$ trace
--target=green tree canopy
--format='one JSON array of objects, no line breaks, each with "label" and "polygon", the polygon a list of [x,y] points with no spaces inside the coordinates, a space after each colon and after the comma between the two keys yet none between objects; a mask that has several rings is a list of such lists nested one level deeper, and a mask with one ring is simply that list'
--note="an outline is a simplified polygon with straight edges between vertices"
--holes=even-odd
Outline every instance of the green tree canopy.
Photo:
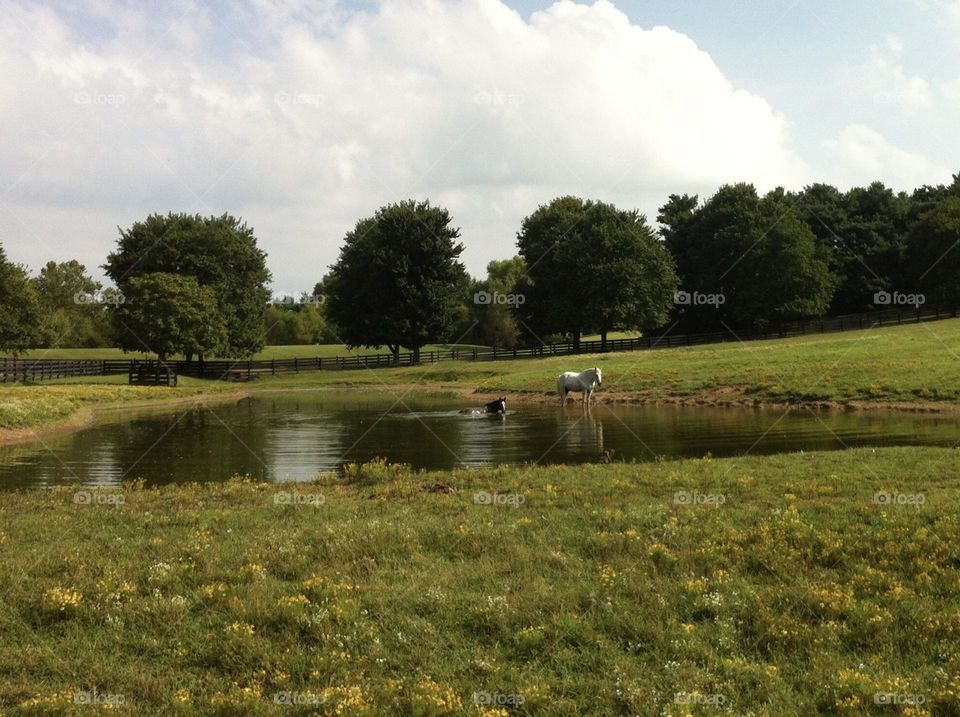
[{"label": "green tree canopy", "polygon": [[577,344],[583,333],[600,333],[605,342],[608,331],[652,329],[667,322],[677,283],[674,262],[643,217],[635,211],[621,210],[610,204],[566,195],[539,208],[524,220],[518,236],[518,248],[528,267],[525,278],[519,289],[526,299],[522,306],[524,320],[540,335],[559,334],[570,335]]},{"label": "green tree canopy", "polygon": [[459,230],[451,225],[451,218],[446,209],[423,202],[408,200],[382,207],[373,217],[361,219],[346,236],[339,257],[323,287],[327,314],[348,346],[388,346],[396,358],[401,346],[411,349],[419,361],[419,351],[426,343],[445,339],[455,322],[469,284],[465,269],[458,260],[464,246],[457,242]]},{"label": "green tree canopy", "polygon": [[830,269],[829,249],[819,242],[800,214],[796,201],[781,190],[774,190],[761,199],[749,183],[722,186],[717,193],[680,222],[668,227],[667,245],[677,261],[683,290],[688,297],[721,297],[698,305],[695,298],[677,310],[687,328],[717,328],[723,322],[733,326],[754,326],[780,320],[822,315],[829,306],[837,282]]},{"label": "green tree canopy", "polygon": [[153,273],[133,277],[124,283],[124,302],[118,305],[114,313],[119,346],[126,351],[152,351],[162,361],[175,354],[215,354],[221,352],[228,339],[225,323],[219,309],[216,293],[212,287],[200,285],[194,277],[167,273]]},{"label": "green tree canopy", "polygon": [[40,330],[41,344],[46,347],[108,347],[112,342],[108,309],[116,294],[110,291],[103,292],[101,284],[88,275],[85,265],[75,260],[64,262],[48,261],[34,281],[42,313]]},{"label": "green tree canopy", "polygon": [[264,343],[264,315],[270,294],[267,285],[272,277],[266,266],[266,254],[258,248],[253,230],[241,221],[227,214],[218,217],[171,213],[166,216],[155,214],[125,230],[121,230],[117,249],[109,255],[104,267],[109,277],[126,294],[125,285],[134,277],[155,273],[173,273],[194,278],[200,286],[209,287],[214,291],[228,340],[219,351],[233,357],[246,357],[260,350]]},{"label": "green tree canopy", "polygon": [[899,289],[905,293],[923,293],[928,302],[939,301],[947,302],[955,307],[960,299],[960,272],[957,267],[960,262],[960,197],[948,196],[920,217],[913,226],[909,237],[907,254],[911,269],[910,285]]},{"label": "green tree canopy", "polygon": [[[518,321],[517,305],[520,283],[525,271],[525,263],[522,257],[516,256],[510,259],[490,261],[487,265],[487,277],[482,280],[474,281],[469,295],[470,306],[469,319],[475,328],[474,335],[479,343],[490,346],[511,348],[519,345],[523,332]],[[477,301],[477,297],[489,299],[489,301]]]},{"label": "green tree canopy", "polygon": [[40,307],[35,288],[24,268],[9,261],[2,247],[0,247],[0,321],[0,350],[11,353],[15,355],[36,345],[39,339]]}]

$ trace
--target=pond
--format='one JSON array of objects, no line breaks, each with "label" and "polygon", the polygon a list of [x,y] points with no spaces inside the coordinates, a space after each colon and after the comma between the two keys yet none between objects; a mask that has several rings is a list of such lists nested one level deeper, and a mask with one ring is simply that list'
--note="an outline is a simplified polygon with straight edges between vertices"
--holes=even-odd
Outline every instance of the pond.
[{"label": "pond", "polygon": [[608,460],[623,461],[681,457],[722,456],[836,449],[858,446],[924,445],[951,446],[958,440],[960,417],[887,412],[785,411],[597,404],[587,412],[577,405],[511,405],[507,416],[459,415],[464,400],[406,395],[400,404],[394,398],[342,393],[294,392],[256,395],[231,403],[159,412],[119,412],[82,431],[33,443],[0,447],[0,488],[65,484],[116,485],[125,480],[144,478],[149,485],[182,481],[216,481],[241,473],[267,481],[305,480],[348,463],[381,457],[420,468],[439,469],[490,464],[569,463]]}]

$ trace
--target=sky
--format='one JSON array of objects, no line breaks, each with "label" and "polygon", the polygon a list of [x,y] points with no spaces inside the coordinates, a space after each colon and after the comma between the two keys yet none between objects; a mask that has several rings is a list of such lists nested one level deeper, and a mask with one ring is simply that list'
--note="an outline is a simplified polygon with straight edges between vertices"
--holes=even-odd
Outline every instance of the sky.
[{"label": "sky", "polygon": [[384,204],[409,198],[428,199],[449,208],[465,246],[462,258],[471,274],[483,277],[488,260],[512,256],[521,219],[556,196],[574,194],[640,210],[652,221],[671,192],[710,196],[721,184],[748,180],[764,191],[780,185],[793,190],[818,180],[848,187],[880,180],[897,190],[948,182],[960,165],[960,0],[696,0],[398,0],[339,2],[332,0],[173,0],[163,3],[105,0],[34,2],[0,0],[0,243],[9,258],[36,271],[47,261],[78,259],[96,276],[122,229],[154,212],[231,213],[253,226],[280,294],[310,289],[336,260],[345,233]]}]

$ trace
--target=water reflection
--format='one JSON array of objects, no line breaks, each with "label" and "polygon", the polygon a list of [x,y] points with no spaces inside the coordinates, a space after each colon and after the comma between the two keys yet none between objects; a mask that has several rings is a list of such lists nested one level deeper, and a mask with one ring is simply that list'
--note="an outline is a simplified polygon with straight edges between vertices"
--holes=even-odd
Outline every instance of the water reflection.
[{"label": "water reflection", "polygon": [[514,405],[506,416],[460,415],[461,401],[406,396],[400,404],[393,399],[303,392],[256,396],[228,404],[187,408],[167,413],[123,413],[81,432],[31,444],[0,447],[0,487],[82,483],[114,486],[123,480],[141,477],[150,483],[220,480],[239,473],[263,480],[305,480],[353,461],[364,461],[379,457],[432,469],[507,463],[571,463],[601,460],[652,460],[659,456],[671,457],[834,449],[866,445],[953,445],[957,438],[957,417],[914,414],[840,412],[817,414],[801,409],[783,412],[596,404],[592,406]]}]

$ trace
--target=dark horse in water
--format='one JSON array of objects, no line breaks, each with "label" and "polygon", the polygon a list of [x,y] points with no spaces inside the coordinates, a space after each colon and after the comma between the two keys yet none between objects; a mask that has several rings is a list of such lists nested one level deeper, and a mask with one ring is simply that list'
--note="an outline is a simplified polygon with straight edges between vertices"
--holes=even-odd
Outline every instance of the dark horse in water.
[{"label": "dark horse in water", "polygon": [[467,414],[506,414],[506,396],[502,396],[497,399],[486,404],[482,407],[478,408],[466,408],[461,410],[460,413]]}]

